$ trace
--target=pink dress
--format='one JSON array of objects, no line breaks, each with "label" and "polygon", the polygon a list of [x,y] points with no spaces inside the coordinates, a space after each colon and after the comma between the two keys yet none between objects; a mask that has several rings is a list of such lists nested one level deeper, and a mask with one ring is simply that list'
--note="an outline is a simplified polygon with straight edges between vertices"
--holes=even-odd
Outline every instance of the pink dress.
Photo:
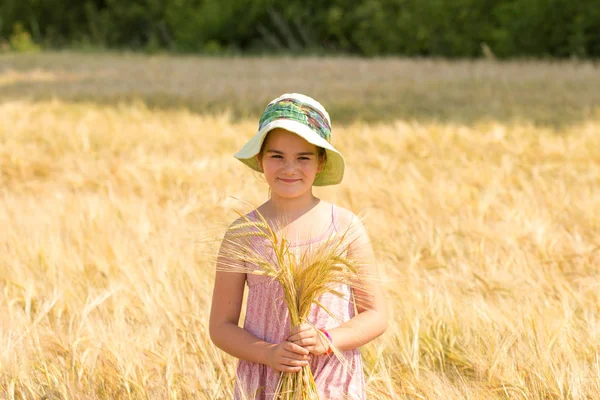
[{"label": "pink dress", "polygon": [[[248,293],[246,314],[244,328],[258,338],[271,343],[279,343],[285,340],[290,328],[290,323],[287,308],[283,300],[283,294],[280,284],[266,277],[251,274],[247,274]],[[361,355],[358,349],[343,352],[350,368],[346,369],[335,356],[313,356],[310,364],[321,399],[333,400],[342,399],[366,399],[365,386]],[[280,373],[265,365],[239,359],[235,388],[235,399],[249,399],[268,400],[273,399]],[[342,321],[347,321],[355,315],[354,306],[350,300],[352,293],[351,288],[345,284],[336,289],[345,294],[343,299],[327,292],[319,300]],[[309,322],[322,329],[332,329],[341,323],[314,304],[309,313]],[[328,230],[320,237],[310,242],[290,244],[297,249],[304,249],[309,245],[318,243],[337,231],[336,208],[332,206],[332,222]]]}]

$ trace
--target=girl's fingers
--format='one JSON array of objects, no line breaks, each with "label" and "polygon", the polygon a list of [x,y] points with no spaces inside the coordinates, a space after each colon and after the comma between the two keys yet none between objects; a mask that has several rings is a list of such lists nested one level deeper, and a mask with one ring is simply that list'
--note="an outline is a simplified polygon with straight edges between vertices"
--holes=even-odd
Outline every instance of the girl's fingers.
[{"label": "girl's fingers", "polygon": [[294,343],[305,348],[308,346],[312,346],[316,344],[316,338],[308,337],[310,338],[302,338],[294,341]]},{"label": "girl's fingers", "polygon": [[317,333],[316,332],[312,326],[308,325],[305,326],[308,328],[304,329],[301,324],[300,328],[302,328],[302,329],[296,332],[289,336],[287,340],[293,342],[297,341],[301,339],[306,338],[316,337]]},{"label": "girl's fingers", "polygon": [[308,361],[306,360],[301,360],[283,357],[281,363],[283,365],[295,367],[298,366],[303,366],[308,365]]},{"label": "girl's fingers", "polygon": [[301,371],[302,367],[292,367],[284,365],[280,365],[277,369],[278,370],[281,372],[297,372]]},{"label": "girl's fingers", "polygon": [[296,341],[300,338],[298,334],[296,334],[289,336],[287,339],[287,341],[291,342],[295,342]]},{"label": "girl's fingers", "polygon": [[290,336],[295,334],[313,329],[314,328],[310,325],[305,323],[298,326],[290,329]]},{"label": "girl's fingers", "polygon": [[283,353],[282,354],[281,356],[285,358],[299,360],[308,360],[309,356],[309,354],[299,354],[294,352],[288,351],[287,351]]},{"label": "girl's fingers", "polygon": [[287,340],[291,342],[295,342],[302,339],[305,336],[301,333],[297,333],[289,337],[288,338]]},{"label": "girl's fingers", "polygon": [[287,342],[284,346],[284,349],[290,352],[296,353],[304,355],[308,355],[309,351],[304,348],[296,344],[291,342]]}]

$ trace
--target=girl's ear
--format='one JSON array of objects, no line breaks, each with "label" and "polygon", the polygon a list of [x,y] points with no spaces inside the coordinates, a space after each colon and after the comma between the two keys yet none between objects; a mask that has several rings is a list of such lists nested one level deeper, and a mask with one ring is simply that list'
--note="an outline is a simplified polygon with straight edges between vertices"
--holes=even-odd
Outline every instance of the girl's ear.
[{"label": "girl's ear", "polygon": [[261,172],[263,172],[262,158],[262,154],[260,153],[259,152],[256,156],[258,167]]},{"label": "girl's ear", "polygon": [[326,161],[326,155],[324,152],[322,156],[319,156],[319,165],[318,163],[317,173],[323,172],[322,171],[325,165]]}]

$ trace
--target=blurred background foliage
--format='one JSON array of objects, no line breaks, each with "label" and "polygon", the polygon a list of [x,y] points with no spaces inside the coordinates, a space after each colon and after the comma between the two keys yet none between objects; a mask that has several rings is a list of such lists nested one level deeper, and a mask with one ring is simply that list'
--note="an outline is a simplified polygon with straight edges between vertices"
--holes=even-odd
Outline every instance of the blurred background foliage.
[{"label": "blurred background foliage", "polygon": [[395,55],[455,57],[558,57],[598,58],[600,54],[600,7],[597,0],[301,0],[140,0],[130,1],[108,0],[3,0],[0,4],[0,42],[3,47],[19,51],[33,50],[37,48],[122,49],[220,54],[355,54],[365,56]]}]

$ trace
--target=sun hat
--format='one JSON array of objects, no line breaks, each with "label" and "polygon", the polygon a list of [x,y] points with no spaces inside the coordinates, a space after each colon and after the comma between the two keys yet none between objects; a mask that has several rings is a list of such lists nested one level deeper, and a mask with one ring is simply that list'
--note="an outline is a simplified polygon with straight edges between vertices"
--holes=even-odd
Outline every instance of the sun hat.
[{"label": "sun hat", "polygon": [[256,155],[260,152],[263,142],[269,131],[277,128],[281,128],[296,134],[315,146],[325,149],[326,155],[326,162],[321,172],[317,173],[313,186],[320,186],[339,184],[343,178],[345,163],[344,159],[340,152],[331,145],[331,123],[329,115],[322,105],[311,97],[296,93],[288,93],[280,96],[269,103],[265,109],[259,121],[258,132],[233,156],[257,172],[261,172]]}]

